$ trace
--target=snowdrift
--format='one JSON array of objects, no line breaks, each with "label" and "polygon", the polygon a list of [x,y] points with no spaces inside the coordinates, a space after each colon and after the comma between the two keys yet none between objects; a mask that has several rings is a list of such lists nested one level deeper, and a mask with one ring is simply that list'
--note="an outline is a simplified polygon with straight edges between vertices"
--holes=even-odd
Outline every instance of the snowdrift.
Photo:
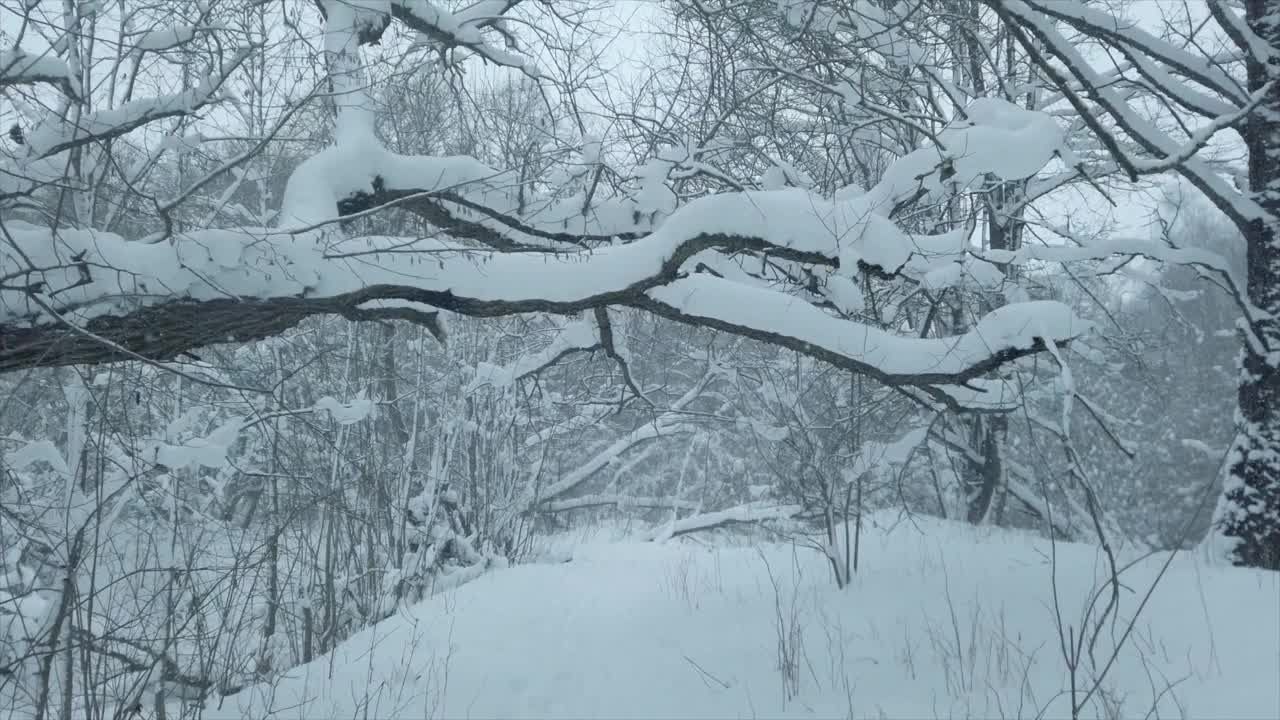
[{"label": "snowdrift", "polygon": [[[663,544],[592,541],[578,545],[571,563],[529,565],[498,571],[432,599],[354,637],[335,652],[268,684],[251,688],[207,708],[204,718],[449,718],[1071,717],[1070,687],[1056,617],[1078,638],[1081,614],[1106,576],[1098,549],[923,518],[906,519],[885,513],[873,516],[855,582],[844,591],[834,589],[819,554],[796,546],[691,539]],[[1199,557],[1176,556],[1127,637],[1125,628],[1168,556],[1140,559],[1124,572],[1119,621],[1104,628],[1093,649],[1098,668],[1106,664],[1121,637],[1125,645],[1081,713],[1086,717],[1280,718],[1280,574],[1204,566]],[[1081,695],[1096,684],[1086,659],[1075,680]]]}]

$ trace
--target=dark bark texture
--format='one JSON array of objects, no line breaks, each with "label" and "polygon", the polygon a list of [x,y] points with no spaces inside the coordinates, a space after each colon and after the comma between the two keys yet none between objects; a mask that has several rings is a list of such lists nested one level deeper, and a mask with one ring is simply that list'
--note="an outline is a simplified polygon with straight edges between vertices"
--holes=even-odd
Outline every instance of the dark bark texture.
[{"label": "dark bark texture", "polygon": [[[1280,570],[1280,320],[1280,202],[1280,85],[1274,85],[1258,109],[1247,118],[1243,133],[1248,150],[1250,188],[1266,213],[1243,228],[1247,244],[1248,292],[1251,302],[1267,316],[1250,321],[1250,330],[1260,343],[1245,341],[1242,352],[1238,404],[1239,435],[1232,449],[1227,486],[1220,520],[1222,534],[1235,540],[1231,560],[1238,565]],[[1273,48],[1280,48],[1280,0],[1248,0],[1245,17],[1250,28]],[[1267,66],[1253,61],[1248,66],[1248,82],[1251,93],[1262,89],[1270,78],[1280,77],[1280,62],[1273,58]]]}]

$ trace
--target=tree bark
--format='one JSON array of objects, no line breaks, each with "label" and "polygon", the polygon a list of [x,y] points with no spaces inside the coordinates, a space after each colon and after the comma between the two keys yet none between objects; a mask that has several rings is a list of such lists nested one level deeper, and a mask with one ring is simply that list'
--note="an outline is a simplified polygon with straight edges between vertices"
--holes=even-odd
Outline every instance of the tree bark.
[{"label": "tree bark", "polygon": [[[1280,570],[1280,319],[1280,217],[1280,85],[1274,85],[1257,111],[1250,114],[1242,130],[1249,155],[1249,187],[1265,213],[1243,227],[1247,248],[1249,298],[1263,316],[1249,320],[1248,330],[1254,338],[1246,338],[1242,352],[1238,393],[1237,436],[1231,450],[1228,473],[1218,512],[1220,533],[1233,541],[1228,556],[1235,565]],[[1250,28],[1271,47],[1280,49],[1280,0],[1249,0],[1246,5],[1246,21]],[[1260,90],[1270,78],[1280,74],[1280,62],[1273,57],[1268,66],[1251,61],[1248,66],[1248,83],[1251,93]]]}]

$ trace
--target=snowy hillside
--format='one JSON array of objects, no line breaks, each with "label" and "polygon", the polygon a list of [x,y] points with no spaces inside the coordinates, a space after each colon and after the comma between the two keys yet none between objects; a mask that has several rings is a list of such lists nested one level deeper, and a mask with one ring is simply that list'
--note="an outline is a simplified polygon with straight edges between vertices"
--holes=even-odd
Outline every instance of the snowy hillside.
[{"label": "snowy hillside", "polygon": [[[1055,622],[1051,545],[1028,536],[881,513],[865,543],[861,569],[850,588],[839,592],[816,553],[783,545],[593,542],[578,546],[572,563],[522,566],[494,572],[355,636],[331,655],[291,672],[273,687],[253,687],[206,711],[205,718],[448,718],[1055,717],[1070,717],[1069,683]],[[1117,639],[1126,638],[1120,655],[1082,713],[1083,717],[1272,718],[1280,716],[1280,658],[1275,640],[1280,634],[1280,575],[1201,566],[1191,554],[1175,558],[1128,637],[1126,620],[1137,610],[1167,556],[1158,554],[1125,572],[1120,622],[1105,627],[1094,649],[1099,668],[1107,664]],[[1063,623],[1076,627],[1104,563],[1091,546],[1059,544],[1056,549],[1058,601]],[[1084,693],[1093,685],[1086,658],[1077,680]]]}]

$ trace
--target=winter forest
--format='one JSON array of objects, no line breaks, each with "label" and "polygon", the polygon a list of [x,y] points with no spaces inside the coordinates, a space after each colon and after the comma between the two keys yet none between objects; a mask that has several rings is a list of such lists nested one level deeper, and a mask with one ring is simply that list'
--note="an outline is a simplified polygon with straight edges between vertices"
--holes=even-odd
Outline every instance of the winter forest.
[{"label": "winter forest", "polygon": [[1280,0],[0,0],[0,720],[248,718],[1276,718],[1280,708]]}]

